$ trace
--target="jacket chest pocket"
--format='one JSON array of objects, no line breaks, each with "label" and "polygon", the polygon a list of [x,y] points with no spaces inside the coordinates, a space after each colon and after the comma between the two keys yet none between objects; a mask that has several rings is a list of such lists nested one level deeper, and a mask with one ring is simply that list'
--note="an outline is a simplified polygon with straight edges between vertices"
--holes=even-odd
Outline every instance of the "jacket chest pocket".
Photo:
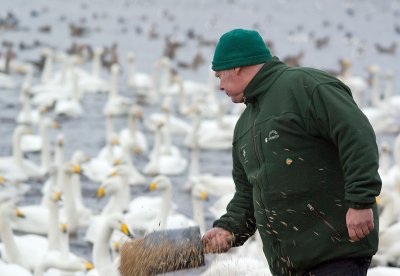
[{"label": "jacket chest pocket", "polygon": [[306,163],[307,158],[302,154],[295,153],[284,150],[275,155],[273,162],[266,162],[267,185],[266,185],[268,192],[277,192],[283,196],[293,194],[310,191],[310,184],[315,176],[312,175],[312,170]]}]

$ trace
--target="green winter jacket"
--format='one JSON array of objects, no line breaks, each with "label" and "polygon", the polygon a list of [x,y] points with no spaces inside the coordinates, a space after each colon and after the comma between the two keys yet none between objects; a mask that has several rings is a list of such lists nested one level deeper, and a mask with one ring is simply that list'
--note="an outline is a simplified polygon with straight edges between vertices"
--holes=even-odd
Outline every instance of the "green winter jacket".
[{"label": "green winter jacket", "polygon": [[[258,229],[263,242],[263,250],[273,275],[301,275],[310,268],[324,261],[350,257],[371,256],[376,253],[378,245],[378,214],[376,204],[376,196],[380,193],[381,181],[378,172],[378,155],[375,134],[368,120],[355,103],[348,87],[332,76],[322,71],[309,68],[291,68],[274,57],[257,73],[244,92],[246,108],[236,125],[233,143],[233,177],[236,187],[235,195],[227,207],[227,213],[214,222],[214,227],[221,227],[230,231],[235,235],[235,246],[241,245]],[[349,207],[356,208],[373,208],[375,220],[375,229],[365,238],[357,242],[350,241],[346,225],[346,213]]]}]

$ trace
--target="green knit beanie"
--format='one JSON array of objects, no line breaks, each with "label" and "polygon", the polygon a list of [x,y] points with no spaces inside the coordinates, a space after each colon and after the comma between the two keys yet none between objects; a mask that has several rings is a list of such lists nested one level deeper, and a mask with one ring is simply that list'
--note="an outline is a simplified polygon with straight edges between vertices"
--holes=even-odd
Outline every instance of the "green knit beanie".
[{"label": "green knit beanie", "polygon": [[267,61],[271,58],[270,52],[258,32],[252,30],[234,29],[222,35],[216,47],[212,64],[212,71],[220,71],[236,67],[265,63]]}]

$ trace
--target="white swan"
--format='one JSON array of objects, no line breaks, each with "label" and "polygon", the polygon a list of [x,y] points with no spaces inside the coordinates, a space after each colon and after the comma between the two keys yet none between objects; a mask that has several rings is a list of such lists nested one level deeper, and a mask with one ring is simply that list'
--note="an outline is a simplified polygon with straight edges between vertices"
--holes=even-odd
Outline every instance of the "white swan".
[{"label": "white swan", "polygon": [[162,196],[148,196],[144,195],[134,198],[129,204],[129,210],[124,216],[126,221],[130,227],[132,229],[136,231],[145,232],[152,228],[155,223],[154,221],[160,216],[160,212],[174,212],[177,208],[176,204],[171,201],[172,194],[170,182],[169,178],[162,176],[157,176],[152,182],[149,186],[149,191],[155,190],[157,186],[166,187],[162,189]]},{"label": "white swan", "polygon": [[390,110],[387,105],[380,87],[379,82],[379,78],[378,74],[380,69],[376,66],[369,66],[368,70],[371,75],[372,84],[371,99],[372,103],[371,106],[366,107],[362,108],[363,113],[366,115],[375,131],[376,133],[394,132],[398,130],[397,122],[393,118],[393,116],[390,116]]},{"label": "white swan", "polygon": [[162,148],[161,139],[161,128],[165,125],[160,123],[157,130],[155,134],[154,143],[154,147],[149,157],[150,159],[143,169],[143,172],[148,175],[166,174],[167,175],[178,175],[183,173],[187,166],[187,160],[180,155],[179,151],[175,150],[171,150],[167,140],[166,150],[164,153]]},{"label": "white swan", "polygon": [[[68,273],[77,272],[85,272],[93,269],[93,265],[87,261],[81,258],[63,258],[57,255],[47,255],[38,265],[35,269],[33,276],[50,275],[46,272],[51,269],[55,269],[64,273],[58,273],[54,271],[56,273],[50,273],[51,276],[56,275],[65,275],[65,272],[70,272]],[[77,274],[71,274],[74,275],[79,275]],[[72,275],[68,274],[66,275]],[[78,274],[81,275],[83,274]]]},{"label": "white swan", "polygon": [[[235,185],[232,177],[228,176],[217,176],[210,174],[200,174],[199,163],[199,146],[197,140],[192,143],[190,162],[189,172],[187,181],[184,186],[185,191],[191,190],[193,186],[197,185],[201,185],[206,193],[217,195],[215,196],[221,196],[227,193],[231,193],[235,191]],[[194,139],[198,138],[195,135],[193,138]]]},{"label": "white swan", "polygon": [[108,114],[115,116],[119,116],[128,114],[129,107],[133,104],[131,99],[124,96],[119,95],[118,90],[118,79],[120,71],[119,65],[117,64],[113,64],[111,68],[111,86],[109,95],[106,103],[104,107],[103,112],[105,115]]},{"label": "white swan", "polygon": [[370,268],[368,271],[368,276],[399,276],[400,274],[400,268],[394,267],[381,266],[377,266],[377,267]]},{"label": "white swan", "polygon": [[[50,177],[51,184],[49,193],[45,196],[49,206],[39,205],[28,205],[20,206],[19,210],[24,214],[25,218],[20,220],[12,221],[11,225],[13,230],[17,230],[21,232],[45,235],[51,232],[50,236],[56,236],[58,235],[53,233],[55,232],[54,227],[57,227],[58,223],[58,214],[55,216],[54,212],[58,211],[58,205],[60,198],[59,192],[55,192],[57,188],[56,185],[56,168],[54,167],[51,172]],[[57,237],[51,239],[53,243],[49,244],[49,247],[53,247],[57,248],[57,245],[54,244],[57,243]]]},{"label": "white swan", "polygon": [[153,82],[152,80],[152,76],[148,74],[142,73],[136,71],[135,59],[135,55],[131,52],[129,52],[128,55],[128,79],[127,84],[128,88],[132,89],[134,92],[138,97],[142,97],[149,92],[150,89],[152,89]]},{"label": "white swan", "polygon": [[68,223],[68,227],[69,231],[73,234],[77,233],[78,229],[88,226],[89,222],[90,213],[79,212],[77,208],[76,200],[75,196],[71,182],[72,174],[81,174],[81,167],[77,164],[73,164],[68,161],[65,165],[63,172],[64,172],[64,180],[61,189],[63,193],[64,197],[64,205],[60,212],[61,218]]},{"label": "white swan", "polygon": [[118,264],[113,262],[109,250],[109,242],[114,230],[121,232],[128,237],[132,237],[132,236],[128,229],[127,225],[124,221],[122,214],[112,214],[107,217],[100,229],[99,234],[97,238],[94,243],[92,252],[93,262],[95,269],[100,275],[114,276],[118,275]]},{"label": "white swan", "polygon": [[[81,179],[81,173],[79,172],[80,173],[75,173],[71,175],[70,182],[70,188],[71,188],[75,204],[78,213],[79,213],[83,220],[90,217],[92,213],[92,210],[85,205],[82,194]],[[79,168],[86,162],[90,159],[85,153],[80,150],[75,150],[77,151],[74,151],[71,158],[71,162],[75,168]]]},{"label": "white swan", "polygon": [[83,174],[87,177],[94,182],[101,182],[105,180],[113,171],[113,167],[116,163],[120,163],[123,155],[123,151],[118,138],[117,134],[114,132],[113,119],[111,114],[106,114],[106,145],[102,148],[100,150],[96,158],[91,158],[87,163],[82,164]]},{"label": "white swan", "polygon": [[23,125],[20,125],[15,128],[13,135],[13,143],[12,156],[0,157],[0,175],[8,179],[13,180],[25,181],[29,178],[42,178],[47,171],[49,165],[44,162],[48,162],[48,158],[49,152],[42,151],[41,158],[42,156],[42,167],[27,159],[23,158],[21,147],[21,140],[23,135],[31,133],[31,130],[27,127]]},{"label": "white swan", "polygon": [[75,118],[80,117],[83,115],[83,110],[82,106],[80,102],[80,96],[78,84],[78,75],[75,69],[76,68],[71,68],[72,73],[72,88],[70,92],[70,95],[66,98],[59,99],[56,101],[55,108],[55,113],[58,115],[62,115]]},{"label": "white swan", "polygon": [[21,124],[35,125],[39,122],[40,114],[40,113],[38,109],[33,109],[31,104],[30,95],[29,88],[30,90],[30,85],[28,84],[23,84],[20,99],[22,103],[22,108],[20,112],[18,113],[16,123]]},{"label": "white swan", "polygon": [[32,235],[14,236],[10,224],[10,219],[16,214],[15,209],[15,205],[10,199],[1,203],[0,204],[0,232],[2,243],[0,247],[1,254],[7,262],[17,264],[23,266],[23,267],[32,271],[45,255],[48,247],[48,242],[46,238],[36,235]]},{"label": "white swan", "polygon": [[223,115],[226,109],[221,107],[217,119],[205,119],[201,108],[196,109],[195,114],[194,122],[190,132],[186,137],[184,143],[189,147],[194,147],[194,141],[196,140],[200,149],[230,149],[232,146],[233,135],[234,127],[238,118],[237,115]]},{"label": "white swan", "polygon": [[351,68],[351,61],[347,59],[341,59],[340,62],[342,69],[342,70],[341,74],[336,77],[340,80],[350,88],[352,92],[353,97],[355,101],[358,105],[361,108],[365,106],[365,93],[368,86],[367,82],[366,81],[363,77],[357,76],[352,75],[350,68]]},{"label": "white swan", "polygon": [[96,48],[94,51],[92,70],[92,74],[90,76],[82,78],[79,79],[78,87],[81,89],[82,93],[100,93],[109,92],[110,90],[110,83],[100,77],[100,71],[101,55],[104,53],[103,48]]},{"label": "white swan", "polygon": [[136,216],[133,214],[139,210],[131,210],[125,216],[127,222],[129,226],[133,229],[142,229],[145,222],[147,227],[146,231],[150,231],[166,229],[179,228],[183,228],[196,225],[198,224],[195,221],[182,214],[178,213],[172,211],[172,186],[171,182],[169,178],[163,175],[158,175],[160,176],[155,177],[149,187],[150,191],[160,190],[162,194],[162,202],[157,214],[155,218],[149,219],[149,218],[144,222],[139,219],[140,215]]},{"label": "white swan", "polygon": [[56,142],[54,154],[54,161],[53,163],[56,171],[55,184],[52,178],[53,165],[51,167],[50,171],[50,176],[48,180],[46,180],[41,189],[42,195],[41,203],[40,204],[44,206],[48,206],[48,194],[52,192],[51,191],[52,187],[55,186],[60,190],[61,190],[61,184],[64,180],[63,181],[64,147],[64,138],[63,134],[59,133],[56,138]]},{"label": "white swan", "polygon": [[21,148],[23,152],[36,152],[42,150],[46,152],[46,156],[47,158],[49,155],[47,152],[49,152],[50,142],[49,128],[59,129],[60,125],[56,122],[48,118],[44,118],[42,113],[39,123],[39,135],[31,134],[26,134],[22,136],[21,144]]},{"label": "white swan", "polygon": [[[68,81],[66,77],[68,69],[68,58],[63,54],[60,58],[62,62],[62,66],[61,71],[57,76],[49,79],[43,83],[32,87],[30,92],[33,96],[32,103],[36,106],[52,106],[56,101],[60,99],[64,99],[69,97],[72,86],[70,81]],[[46,69],[45,68],[42,74],[45,74]],[[46,77],[43,79],[47,79]]]},{"label": "white swan", "polygon": [[121,177],[111,176],[103,182],[97,190],[96,195],[98,199],[109,195],[109,199],[106,205],[102,208],[100,213],[91,217],[88,229],[87,230],[84,239],[89,242],[94,243],[97,238],[99,234],[99,228],[104,222],[108,216],[115,213],[122,214],[128,207],[126,200],[127,195],[129,198],[129,187],[127,183],[123,181]]},{"label": "white swan", "polygon": [[165,96],[162,105],[162,113],[153,113],[145,119],[144,126],[149,130],[155,132],[159,126],[160,122],[164,122],[164,123],[168,122],[170,134],[181,134],[185,135],[190,132],[192,128],[190,124],[184,120],[178,117],[173,115],[171,109],[171,96]]},{"label": "white swan", "polygon": [[238,257],[230,255],[225,254],[221,254],[216,256],[213,261],[210,265],[200,276],[212,276],[216,275],[227,276],[235,275],[252,276],[272,276],[272,275],[267,265],[263,262],[257,259],[249,257]]},{"label": "white swan", "polygon": [[141,107],[137,105],[133,105],[129,110],[128,117],[128,128],[122,129],[119,133],[119,138],[121,145],[127,149],[132,151],[136,154],[140,154],[146,152],[148,147],[146,138],[143,132],[137,130],[136,121],[138,120],[142,121],[142,111]]}]

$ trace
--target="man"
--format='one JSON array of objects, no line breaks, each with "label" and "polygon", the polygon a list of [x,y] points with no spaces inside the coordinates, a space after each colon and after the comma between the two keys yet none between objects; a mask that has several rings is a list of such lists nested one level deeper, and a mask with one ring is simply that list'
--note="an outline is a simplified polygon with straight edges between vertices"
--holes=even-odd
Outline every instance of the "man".
[{"label": "man", "polygon": [[251,30],[235,29],[223,35],[220,39],[215,51],[212,67],[220,81],[220,88],[236,103],[246,103],[246,108],[236,124],[233,143],[233,177],[236,187],[235,195],[227,207],[227,211],[203,237],[206,252],[216,253],[225,252],[233,246],[242,245],[258,228],[263,244],[263,250],[273,275],[366,275],[372,255],[376,253],[378,245],[378,214],[375,199],[381,188],[381,181],[378,172],[378,154],[375,135],[370,123],[354,102],[349,88],[337,79],[325,72],[309,68],[292,68],[281,62],[277,57],[273,57],[258,33]]}]

